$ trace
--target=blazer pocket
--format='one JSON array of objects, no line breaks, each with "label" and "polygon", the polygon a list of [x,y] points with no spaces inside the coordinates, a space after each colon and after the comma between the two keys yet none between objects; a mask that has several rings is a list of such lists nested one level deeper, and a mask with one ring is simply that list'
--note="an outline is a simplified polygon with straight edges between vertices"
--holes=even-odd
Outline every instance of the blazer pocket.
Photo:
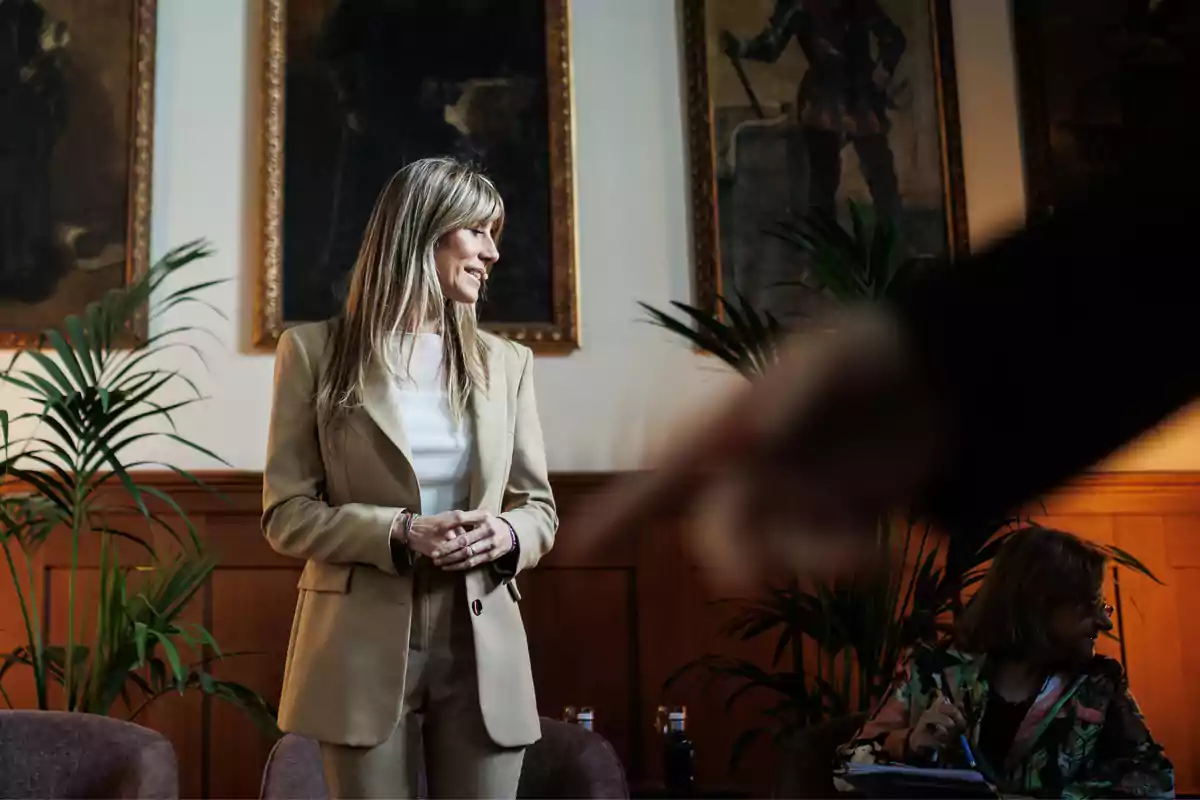
[{"label": "blazer pocket", "polygon": [[344,565],[333,565],[322,562],[308,561],[305,566],[298,581],[297,588],[305,591],[322,592],[345,594],[349,592],[351,576],[353,567]]}]

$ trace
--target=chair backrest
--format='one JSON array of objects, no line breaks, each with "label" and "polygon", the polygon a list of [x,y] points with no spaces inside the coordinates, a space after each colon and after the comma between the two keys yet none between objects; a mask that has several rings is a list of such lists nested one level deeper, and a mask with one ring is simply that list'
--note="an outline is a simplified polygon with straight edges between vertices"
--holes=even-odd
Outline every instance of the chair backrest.
[{"label": "chair backrest", "polygon": [[[519,798],[629,798],[624,769],[612,746],[601,736],[575,725],[541,718],[542,738],[526,750],[518,792]],[[265,766],[260,797],[264,800],[328,800],[319,744],[294,734],[286,734],[273,748]]]},{"label": "chair backrest", "polygon": [[286,734],[276,742],[269,755],[264,770],[260,794],[261,800],[328,800],[328,791],[324,775],[320,745],[314,741],[295,734]]},{"label": "chair backrest", "polygon": [[526,750],[518,792],[518,798],[628,798],[629,794],[624,767],[610,743],[601,736],[576,725],[550,719],[541,718],[542,738]]},{"label": "chair backrest", "polygon": [[158,732],[126,721],[92,714],[23,710],[0,711],[0,797],[76,798],[178,798],[179,793],[176,755],[170,742]]}]

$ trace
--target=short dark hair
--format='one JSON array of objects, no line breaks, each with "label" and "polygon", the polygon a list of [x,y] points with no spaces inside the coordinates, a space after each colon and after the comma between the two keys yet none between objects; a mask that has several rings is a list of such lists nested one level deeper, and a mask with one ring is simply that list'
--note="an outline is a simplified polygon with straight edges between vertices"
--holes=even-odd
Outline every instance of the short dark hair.
[{"label": "short dark hair", "polygon": [[1082,605],[1096,601],[1101,590],[1107,558],[1101,550],[1070,533],[1035,525],[1011,532],[1002,544],[980,587],[960,616],[955,631],[955,644],[962,652],[1039,660],[1054,658],[1054,645],[1048,628],[1054,610],[1069,604]]}]

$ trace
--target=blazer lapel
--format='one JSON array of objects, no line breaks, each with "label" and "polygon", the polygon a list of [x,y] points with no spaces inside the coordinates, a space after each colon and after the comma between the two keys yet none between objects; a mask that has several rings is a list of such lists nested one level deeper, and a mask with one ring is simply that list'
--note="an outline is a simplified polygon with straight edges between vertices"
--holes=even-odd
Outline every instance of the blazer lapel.
[{"label": "blazer lapel", "polygon": [[412,463],[412,455],[409,443],[404,431],[400,415],[400,405],[396,382],[381,359],[377,357],[373,361],[366,378],[363,395],[363,405],[366,412],[379,428],[404,456],[410,467]]},{"label": "blazer lapel", "polygon": [[488,349],[489,386],[486,390],[480,387],[473,388],[470,401],[470,412],[473,424],[476,453],[476,467],[473,471],[469,506],[474,510],[482,505],[489,486],[497,479],[504,466],[505,448],[507,444],[506,419],[507,376],[505,372],[503,359],[498,357],[492,347]]}]

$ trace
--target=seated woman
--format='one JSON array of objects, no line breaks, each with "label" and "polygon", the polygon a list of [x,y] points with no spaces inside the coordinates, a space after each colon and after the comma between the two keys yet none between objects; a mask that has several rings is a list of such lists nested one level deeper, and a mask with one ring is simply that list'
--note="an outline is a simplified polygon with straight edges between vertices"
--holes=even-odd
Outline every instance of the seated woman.
[{"label": "seated woman", "polygon": [[923,766],[968,766],[959,738],[965,733],[978,767],[1003,793],[1043,797],[1174,797],[1174,768],[1147,729],[1119,663],[1094,651],[1098,635],[1112,628],[1111,609],[1101,597],[1106,559],[1103,553],[1073,535],[1039,526],[1015,531],[999,551],[977,593],[965,609],[950,645],[919,650],[906,661],[881,705],[851,741],[838,750],[840,762],[897,762]]}]

